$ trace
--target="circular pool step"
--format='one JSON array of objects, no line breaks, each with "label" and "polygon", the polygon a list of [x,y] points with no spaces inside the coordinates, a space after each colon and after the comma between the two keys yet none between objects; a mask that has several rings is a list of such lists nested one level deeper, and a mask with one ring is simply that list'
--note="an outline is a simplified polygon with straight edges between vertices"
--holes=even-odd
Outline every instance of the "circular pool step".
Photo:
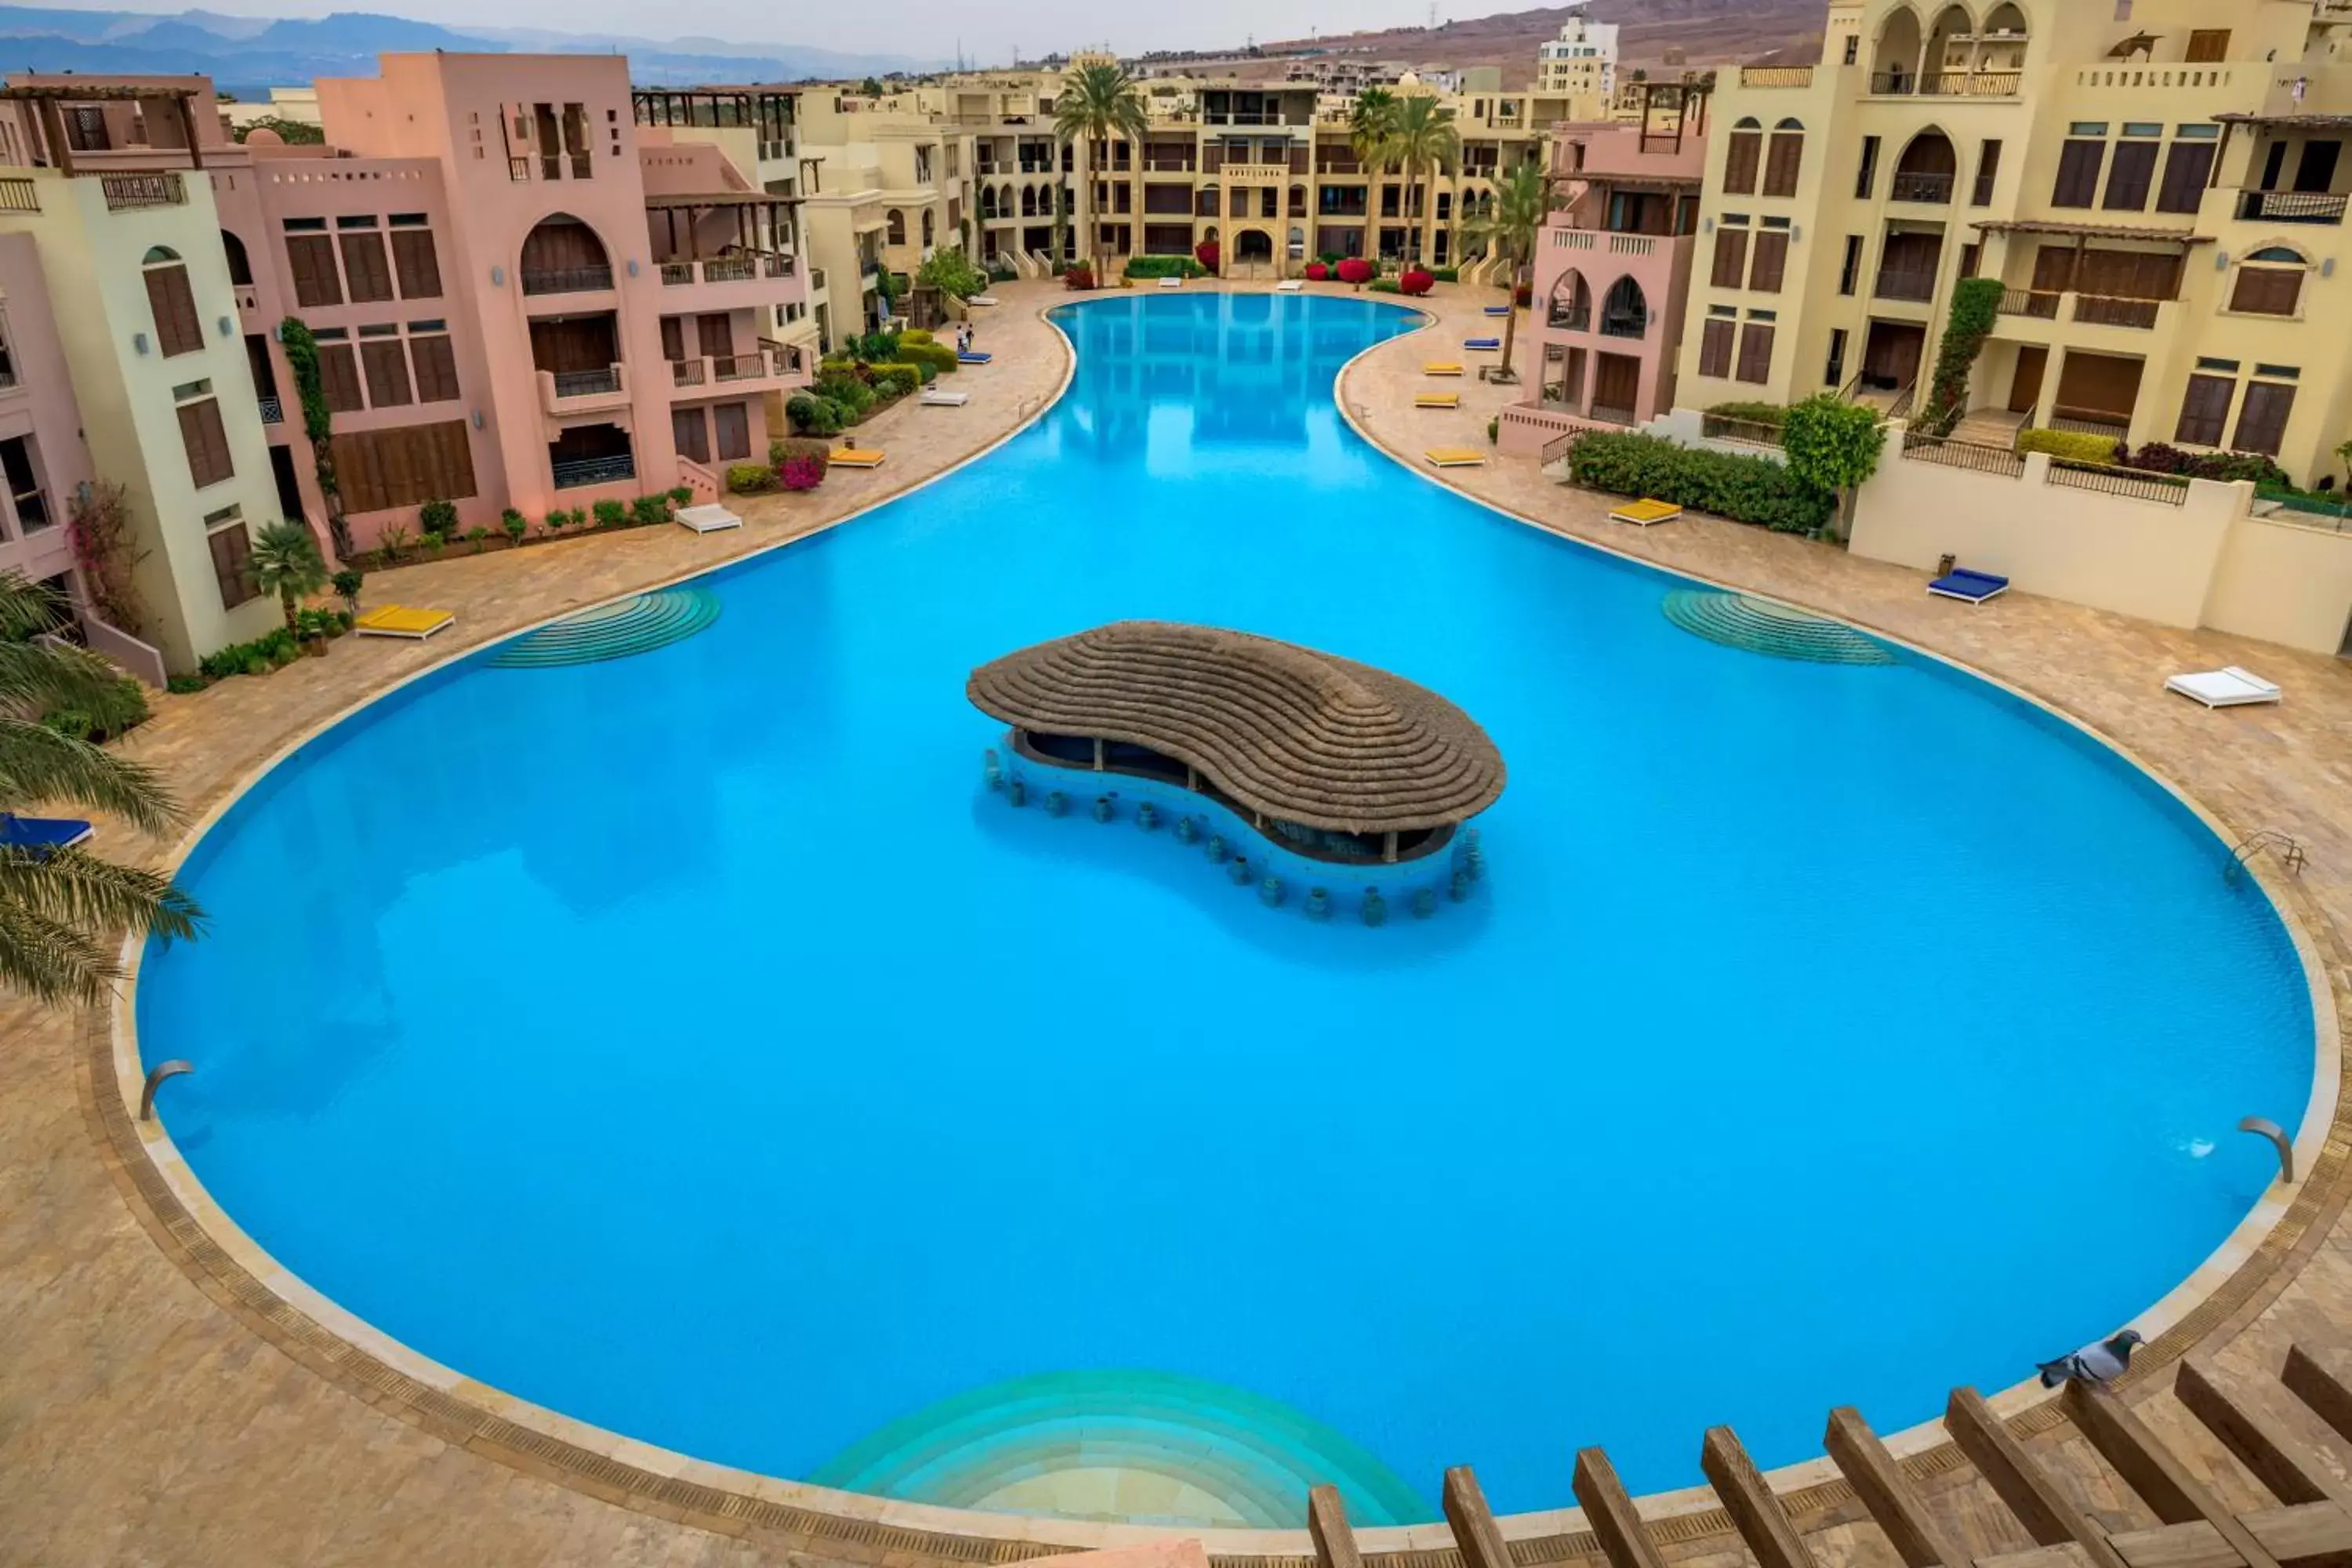
[{"label": "circular pool step", "polygon": [[1845,624],[1736,593],[1715,590],[1682,589],[1667,592],[1661,607],[1667,620],[1689,633],[1717,644],[1777,658],[1852,665],[1882,665],[1895,662],[1895,653],[1882,642]]},{"label": "circular pool step", "polygon": [[632,656],[668,646],[704,630],[718,619],[723,604],[715,592],[700,587],[677,587],[646,593],[561,619],[505,644],[488,662],[503,668],[542,668],[583,664]]}]

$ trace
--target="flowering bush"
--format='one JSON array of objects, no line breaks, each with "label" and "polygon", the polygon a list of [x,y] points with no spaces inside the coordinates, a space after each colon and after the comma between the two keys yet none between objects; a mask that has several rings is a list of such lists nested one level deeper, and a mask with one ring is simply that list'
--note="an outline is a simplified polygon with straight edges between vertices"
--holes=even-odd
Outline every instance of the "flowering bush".
[{"label": "flowering bush", "polygon": [[1065,272],[1063,279],[1066,289],[1074,290],[1091,289],[1096,286],[1091,264],[1081,262],[1072,266]]},{"label": "flowering bush", "polygon": [[1519,308],[1528,308],[1531,302],[1531,285],[1524,281],[1517,284],[1514,291],[1514,304]]},{"label": "flowering bush", "polygon": [[1204,240],[1195,247],[1194,256],[1199,264],[1206,272],[1213,274],[1218,270],[1221,249],[1217,240]]},{"label": "flowering bush", "polygon": [[1305,268],[1305,276],[1307,280],[1318,281],[1327,280],[1330,275],[1330,268],[1324,262],[1318,260],[1307,264]]},{"label": "flowering bush", "polygon": [[777,468],[778,479],[783,490],[794,492],[810,490],[817,487],[823,479],[825,469],[822,460],[804,457],[789,457]]},{"label": "flowering bush", "polygon": [[1397,280],[1398,292],[1407,296],[1420,296],[1428,293],[1435,279],[1431,273],[1419,268],[1412,268],[1403,272]]},{"label": "flowering bush", "polygon": [[1339,281],[1360,287],[1372,278],[1375,270],[1372,262],[1361,257],[1351,257],[1341,259],[1337,268],[1337,276]]}]

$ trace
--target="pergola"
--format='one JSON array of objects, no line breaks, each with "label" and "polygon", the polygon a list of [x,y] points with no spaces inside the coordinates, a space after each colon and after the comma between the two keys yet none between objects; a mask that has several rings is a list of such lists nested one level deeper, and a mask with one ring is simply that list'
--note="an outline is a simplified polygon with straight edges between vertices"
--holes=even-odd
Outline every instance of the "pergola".
[{"label": "pergola", "polygon": [[39,121],[42,139],[52,164],[68,176],[74,174],[73,152],[65,126],[62,106],[117,102],[169,102],[182,129],[192,169],[204,168],[192,101],[199,95],[199,88],[139,84],[122,85],[40,83],[11,86],[0,89],[0,100],[31,103]]},{"label": "pergola", "polygon": [[786,128],[793,124],[795,93],[772,87],[753,84],[697,87],[688,89],[636,89],[632,93],[634,115],[639,124],[653,126],[730,127],[754,128],[762,141],[783,141]]},{"label": "pergola", "polygon": [[683,253],[689,261],[703,259],[699,221],[709,213],[732,210],[736,218],[736,246],[745,253],[760,253],[761,209],[765,209],[765,228],[770,236],[791,233],[786,209],[797,204],[800,199],[762,192],[727,192],[647,195],[644,202],[648,212],[662,215],[672,257]]}]

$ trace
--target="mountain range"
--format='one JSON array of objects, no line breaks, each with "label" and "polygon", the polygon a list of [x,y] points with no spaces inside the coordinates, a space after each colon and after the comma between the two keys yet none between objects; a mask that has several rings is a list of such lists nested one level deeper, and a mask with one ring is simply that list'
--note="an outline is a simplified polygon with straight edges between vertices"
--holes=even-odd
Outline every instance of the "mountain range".
[{"label": "mountain range", "polygon": [[799,80],[943,68],[946,61],[901,56],[853,54],[785,44],[738,43],[702,37],[670,40],[561,33],[541,29],[486,27],[460,30],[391,16],[339,12],[323,17],[272,20],[191,10],[172,15],[0,5],[0,70],[67,71],[93,75],[201,73],[240,96],[259,97],[266,87],[304,84],[320,76],[373,76],[378,52],[441,50],[481,52],[626,53],[633,79],[643,85],[682,85],[718,80]]}]

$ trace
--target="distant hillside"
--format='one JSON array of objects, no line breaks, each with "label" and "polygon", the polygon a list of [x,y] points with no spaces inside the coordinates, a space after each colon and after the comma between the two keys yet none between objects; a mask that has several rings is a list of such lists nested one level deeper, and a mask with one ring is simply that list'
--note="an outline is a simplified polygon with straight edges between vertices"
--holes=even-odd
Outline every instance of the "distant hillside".
[{"label": "distant hillside", "polygon": [[[1667,63],[1672,49],[1693,68],[1749,62],[1768,54],[1778,59],[1817,58],[1826,0],[1593,0],[1586,10],[1594,20],[1619,24],[1622,63],[1655,70]],[[1408,27],[1258,43],[1265,57],[1330,54],[1454,67],[1499,66],[1507,87],[1529,86],[1535,76],[1538,46],[1555,37],[1570,11],[1563,6],[1444,22],[1436,27]],[[1258,61],[1252,74],[1279,76],[1286,67],[1288,59]]]},{"label": "distant hillside", "polygon": [[687,85],[705,81],[790,81],[939,68],[944,62],[901,56],[850,54],[778,44],[736,44],[705,37],[679,43],[530,29],[457,29],[382,14],[340,13],[315,19],[237,18],[195,10],[171,15],[0,5],[0,70],[91,74],[194,73],[209,75],[224,89],[254,95],[266,87],[304,84],[320,76],[373,76],[377,53],[432,50],[487,52],[627,53],[634,80],[646,85]]}]

